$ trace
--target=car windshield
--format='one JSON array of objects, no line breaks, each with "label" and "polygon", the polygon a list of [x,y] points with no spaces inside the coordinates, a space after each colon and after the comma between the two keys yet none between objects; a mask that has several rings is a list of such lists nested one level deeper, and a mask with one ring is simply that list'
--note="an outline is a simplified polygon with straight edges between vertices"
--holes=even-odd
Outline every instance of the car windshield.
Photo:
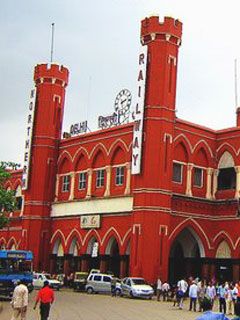
[{"label": "car windshield", "polygon": [[146,284],[145,280],[141,278],[137,278],[139,279],[132,279],[133,284],[136,285],[142,285]]}]

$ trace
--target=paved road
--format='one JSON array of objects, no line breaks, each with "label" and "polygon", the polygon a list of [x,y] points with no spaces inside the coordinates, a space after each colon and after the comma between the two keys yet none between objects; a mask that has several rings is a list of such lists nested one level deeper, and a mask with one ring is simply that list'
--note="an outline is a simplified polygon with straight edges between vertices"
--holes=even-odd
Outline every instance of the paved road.
[{"label": "paved road", "polygon": [[[91,295],[65,290],[64,291],[56,292],[56,301],[51,308],[50,320],[171,320],[193,320],[201,313],[196,313],[187,311],[189,305],[187,300],[186,302],[183,311],[173,307],[171,302],[157,302],[154,296],[152,301],[146,300],[115,297],[111,297],[106,295],[96,294]],[[33,292],[30,296],[30,302],[28,310],[27,320],[38,320],[38,312],[33,310],[33,305],[36,292]],[[8,301],[3,302],[3,310],[0,315],[0,320],[10,320],[11,316],[11,308]]]}]

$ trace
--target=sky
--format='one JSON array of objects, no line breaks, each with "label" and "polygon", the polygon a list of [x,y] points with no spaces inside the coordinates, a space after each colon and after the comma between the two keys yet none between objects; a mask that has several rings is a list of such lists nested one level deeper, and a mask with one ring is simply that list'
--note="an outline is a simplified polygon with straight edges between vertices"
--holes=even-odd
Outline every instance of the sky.
[{"label": "sky", "polygon": [[[176,107],[177,117],[215,129],[220,129],[236,126],[235,111],[234,60],[237,59],[238,75],[240,71],[240,25],[239,20],[240,0],[203,0],[199,1],[181,0],[77,0],[43,0],[39,1],[25,0],[1,1],[0,20],[0,130],[0,161],[23,162],[25,132],[30,90],[33,86],[33,69],[36,64],[50,62],[51,24],[55,22],[54,52],[53,61],[67,67],[70,72],[69,84],[66,92],[63,131],[69,131],[71,124],[87,120],[90,131],[96,130],[98,116],[111,114],[114,110],[114,100],[119,91],[124,88],[129,89],[134,97],[136,90],[137,67],[139,48],[140,21],[151,14],[159,15],[160,19],[168,15],[183,21],[183,30],[182,45],[179,53]],[[238,96],[240,106],[240,93],[237,89]]]}]

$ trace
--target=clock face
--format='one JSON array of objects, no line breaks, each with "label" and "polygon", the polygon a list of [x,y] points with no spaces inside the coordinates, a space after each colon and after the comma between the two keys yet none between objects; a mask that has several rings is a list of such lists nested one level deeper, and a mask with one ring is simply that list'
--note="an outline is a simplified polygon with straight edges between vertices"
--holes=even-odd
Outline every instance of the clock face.
[{"label": "clock face", "polygon": [[128,89],[124,89],[120,91],[116,97],[114,105],[115,109],[115,111],[121,112],[123,114],[129,111],[132,99],[132,97],[131,93]]}]

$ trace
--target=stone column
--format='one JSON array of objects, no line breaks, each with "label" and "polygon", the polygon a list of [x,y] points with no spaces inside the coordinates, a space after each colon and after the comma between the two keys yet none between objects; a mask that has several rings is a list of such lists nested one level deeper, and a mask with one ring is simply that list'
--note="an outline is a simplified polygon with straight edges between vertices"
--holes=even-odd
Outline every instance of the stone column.
[{"label": "stone column", "polygon": [[129,256],[127,255],[124,255],[120,256],[120,273],[119,277],[122,278],[126,278],[124,277],[128,276],[128,269],[127,271],[128,266],[128,262]]},{"label": "stone column", "polygon": [[88,169],[87,174],[88,175],[87,182],[87,192],[86,197],[89,198],[91,197],[92,191],[92,179],[93,171],[92,169]]},{"label": "stone column", "polygon": [[126,171],[127,169],[126,176],[126,185],[124,194],[127,195],[129,195],[131,191],[130,186],[131,188],[131,164],[128,162],[126,165]]},{"label": "stone column", "polygon": [[106,273],[108,268],[108,261],[110,257],[107,255],[101,255],[100,258],[100,272],[102,273]]},{"label": "stone column", "polygon": [[191,196],[192,196],[192,173],[193,165],[191,164],[187,164],[187,176],[186,191],[186,195]]},{"label": "stone column", "polygon": [[236,187],[235,198],[238,199],[239,199],[240,193],[240,166],[235,166],[236,176]]},{"label": "stone column", "polygon": [[202,279],[206,279],[208,282],[209,278],[209,265],[208,263],[204,263],[202,264],[201,277]]},{"label": "stone column", "polygon": [[210,267],[210,279],[216,278],[216,265],[215,264],[211,264]]},{"label": "stone column", "polygon": [[50,266],[49,270],[51,274],[54,274],[56,269],[56,256],[55,254],[51,254],[50,257]]},{"label": "stone column", "polygon": [[81,258],[81,271],[84,272],[88,272],[89,270],[89,261],[90,255],[84,254],[86,255],[82,255]]},{"label": "stone column", "polygon": [[58,201],[58,197],[59,187],[59,183],[60,177],[57,173],[56,177],[55,190],[55,197],[54,201]]},{"label": "stone column", "polygon": [[233,281],[234,282],[240,281],[239,280],[239,264],[233,264],[233,279],[232,277]]},{"label": "stone column", "polygon": [[206,194],[206,198],[208,199],[212,199],[212,179],[213,169],[211,168],[207,168],[207,179]]},{"label": "stone column", "polygon": [[217,193],[218,178],[219,171],[218,169],[214,169],[213,174],[213,192],[212,196],[214,200],[215,199],[216,191]]},{"label": "stone column", "polygon": [[111,166],[106,166],[105,171],[106,169],[106,187],[104,195],[104,197],[106,197],[110,196],[110,192],[111,180]]},{"label": "stone column", "polygon": [[70,271],[70,263],[71,255],[67,254],[65,254],[64,257],[63,272],[65,275],[69,275]]},{"label": "stone column", "polygon": [[70,191],[69,200],[73,200],[74,198],[75,181],[75,172],[73,172],[69,175],[71,176]]}]

